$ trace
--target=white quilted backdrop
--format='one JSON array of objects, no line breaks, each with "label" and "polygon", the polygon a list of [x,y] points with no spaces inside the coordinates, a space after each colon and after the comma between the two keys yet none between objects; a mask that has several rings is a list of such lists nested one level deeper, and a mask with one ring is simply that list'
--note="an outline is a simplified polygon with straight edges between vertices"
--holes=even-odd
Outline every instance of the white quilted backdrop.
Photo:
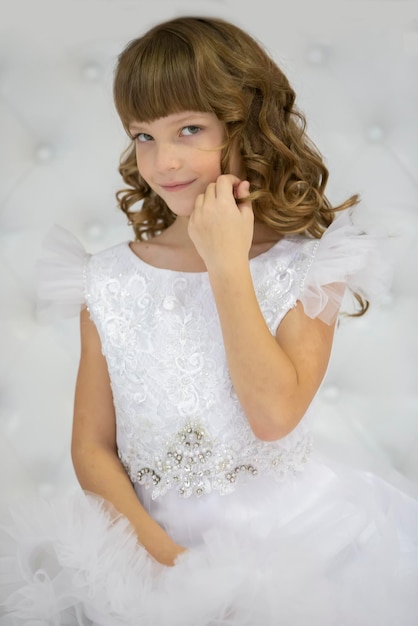
[{"label": "white quilted backdrop", "polygon": [[336,203],[355,191],[361,193],[365,218],[401,237],[401,254],[397,262],[393,287],[385,305],[360,320],[340,325],[327,377],[318,398],[318,432],[326,448],[333,441],[349,444],[365,465],[397,481],[401,475],[411,480],[411,489],[418,485],[418,274],[418,5],[416,1],[355,0],[311,1],[185,0],[0,0],[0,390],[0,485],[2,506],[14,498],[37,492],[46,495],[73,489],[75,482],[69,456],[73,395],[79,350],[77,319],[40,326],[35,317],[35,262],[40,252],[42,239],[54,222],[72,230],[91,252],[132,237],[123,215],[117,209],[113,195],[120,185],[116,162],[127,141],[113,109],[111,87],[115,57],[126,43],[157,21],[184,14],[216,15],[236,22],[262,41],[287,72],[299,95],[299,105],[308,115],[310,134],[326,157],[331,174],[329,196]]}]

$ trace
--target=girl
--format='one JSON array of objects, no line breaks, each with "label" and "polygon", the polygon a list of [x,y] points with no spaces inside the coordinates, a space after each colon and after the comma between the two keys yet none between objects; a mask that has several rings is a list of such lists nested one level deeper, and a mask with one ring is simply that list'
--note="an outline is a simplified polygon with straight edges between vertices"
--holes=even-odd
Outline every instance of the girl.
[{"label": "girl", "polygon": [[357,196],[334,208],[326,198],[327,169],[305,132],[305,120],[295,107],[295,95],[283,73],[255,40],[235,26],[218,19],[183,17],[156,26],[126,47],[118,59],[114,83],[114,103],[131,142],[119,165],[126,186],[116,196],[135,233],[135,239],[90,256],[73,236],[57,226],[48,240],[53,256],[43,261],[40,295],[45,307],[69,314],[81,309],[81,355],[75,394],[72,458],[82,490],[75,498],[38,504],[34,515],[25,508],[5,532],[1,564],[4,623],[121,626],[291,625],[354,626],[414,625],[418,623],[418,502],[374,476],[328,462],[312,450],[310,406],[328,366],[337,317],[344,294],[353,293],[354,315],[363,315],[373,295],[373,272],[381,271],[376,239],[363,233],[351,220]]}]

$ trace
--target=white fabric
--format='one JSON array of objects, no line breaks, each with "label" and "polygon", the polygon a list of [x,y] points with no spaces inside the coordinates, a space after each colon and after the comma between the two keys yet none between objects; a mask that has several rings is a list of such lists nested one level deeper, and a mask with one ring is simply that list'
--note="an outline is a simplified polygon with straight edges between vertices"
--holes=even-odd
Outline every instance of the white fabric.
[{"label": "white fabric", "polygon": [[[4,626],[52,624],[71,626],[243,626],[416,626],[418,611],[418,502],[375,476],[342,466],[310,450],[312,414],[308,413],[288,436],[272,444],[258,441],[251,432],[232,387],[227,368],[219,322],[207,274],[179,272],[152,267],[135,256],[126,242],[91,256],[70,236],[55,228],[48,249],[63,252],[61,260],[51,258],[41,264],[49,283],[39,293],[48,301],[42,312],[74,314],[85,304],[98,330],[109,371],[115,404],[119,455],[145,508],[177,542],[189,548],[171,569],[157,564],[138,544],[129,523],[98,497],[80,493],[67,499],[24,503],[0,534],[0,598]],[[286,237],[250,263],[257,298],[271,333],[299,299],[309,314],[332,319],[343,290],[330,294],[327,285],[356,284],[364,277],[363,296],[381,295],[386,276],[373,287],[366,270],[376,271],[377,238],[361,234],[348,215],[342,215],[319,241],[298,236]],[[54,306],[51,289],[61,280],[59,307]]]},{"label": "white fabric", "polygon": [[367,233],[355,222],[351,211],[345,211],[336,218],[319,242],[315,257],[306,277],[305,286],[300,297],[306,314],[312,318],[318,317],[328,324],[334,322],[342,303],[345,292],[344,285],[371,302],[373,306],[380,304],[387,293],[391,283],[393,256],[390,251],[389,240],[380,235]]},{"label": "white fabric", "polygon": [[8,534],[0,532],[0,597],[12,611],[3,614],[1,626],[31,625],[104,626],[278,626],[416,626],[418,603],[416,592],[418,577],[417,534],[418,504],[374,477],[312,460],[308,471],[279,486],[264,478],[212,503],[209,524],[206,515],[208,509],[204,500],[172,501],[166,512],[168,529],[177,540],[194,533],[190,549],[179,558],[173,569],[158,565],[136,542],[134,534],[123,518],[115,519],[100,499],[82,494],[61,500],[26,503],[16,513]]},{"label": "white fabric", "polygon": [[[338,215],[320,240],[308,240],[300,236],[288,236],[275,245],[272,251],[294,242],[306,244],[307,252],[311,247],[311,255],[315,258],[315,262],[309,261],[309,270],[306,276],[301,275],[301,282],[298,297],[301,301],[308,316],[312,318],[319,317],[327,323],[332,323],[339,310],[344,294],[343,285],[359,293],[375,305],[379,305],[386,295],[391,283],[392,275],[393,251],[388,244],[390,240],[381,235],[365,233],[362,227],[353,221],[353,211],[345,211]],[[71,233],[60,226],[56,225],[49,231],[44,241],[44,257],[37,263],[38,283],[38,316],[41,322],[46,322],[59,317],[70,317],[78,314],[85,304],[85,268],[91,255],[87,253],[79,240]],[[126,247],[129,243],[124,241],[120,248]]]},{"label": "white fabric", "polygon": [[85,266],[90,256],[85,250],[80,241],[71,233],[60,226],[55,225],[48,234],[43,243],[44,257],[39,260],[36,267],[38,284],[37,299],[37,318],[42,323],[65,317],[72,317],[78,314],[85,305],[85,300],[83,284]]},{"label": "white fabric", "polygon": [[[303,470],[310,448],[308,416],[286,437],[275,443],[265,443],[255,438],[234,391],[229,374],[216,307],[207,272],[189,273],[158,269],[142,262],[125,242],[93,256],[86,270],[85,297],[91,317],[97,327],[108,366],[117,418],[117,440],[120,457],[132,480],[151,487],[154,499],[173,489],[183,496],[207,494],[214,490],[224,495],[234,490],[237,484],[268,474],[282,481],[290,473]],[[257,297],[266,320],[273,333],[278,321],[296,301],[302,280],[311,262],[313,241],[306,244],[299,240],[283,240],[268,252],[250,261]]]}]

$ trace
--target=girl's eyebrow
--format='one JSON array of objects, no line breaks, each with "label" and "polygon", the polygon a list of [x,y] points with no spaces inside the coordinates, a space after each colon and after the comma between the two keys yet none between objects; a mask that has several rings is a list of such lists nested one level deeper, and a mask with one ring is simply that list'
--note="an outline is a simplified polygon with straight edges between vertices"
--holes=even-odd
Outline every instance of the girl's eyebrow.
[{"label": "girl's eyebrow", "polygon": [[137,130],[140,129],[142,130],[145,125],[139,122],[133,122],[128,125],[128,130],[132,132]]},{"label": "girl's eyebrow", "polygon": [[[180,125],[186,122],[190,122],[192,117],[192,119],[198,119],[203,120],[203,113],[192,111],[188,112],[180,117],[172,120],[172,125],[175,126]],[[146,131],[149,123],[144,122],[137,122],[132,122],[129,126],[129,131],[136,130],[140,129]]]}]

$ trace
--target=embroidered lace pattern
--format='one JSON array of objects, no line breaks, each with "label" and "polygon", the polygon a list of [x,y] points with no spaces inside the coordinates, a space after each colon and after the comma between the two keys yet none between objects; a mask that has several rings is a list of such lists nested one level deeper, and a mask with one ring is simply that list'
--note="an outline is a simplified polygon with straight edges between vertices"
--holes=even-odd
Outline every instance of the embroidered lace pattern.
[{"label": "embroidered lace pattern", "polygon": [[[254,436],[240,406],[229,377],[217,312],[206,273],[186,273],[158,269],[141,262],[125,243],[92,256],[88,262],[85,277],[85,294],[90,314],[97,327],[108,366],[117,418],[117,439],[119,456],[132,481],[152,490],[152,497],[156,498],[174,489],[183,497],[202,496],[214,490],[228,494],[240,483],[266,473],[282,481],[302,470],[309,457],[311,442],[309,423],[306,416],[288,436],[276,442],[262,442]],[[258,301],[269,328],[273,333],[286,312],[295,305],[307,272],[314,258],[317,242],[296,237],[281,241],[269,251],[251,261],[251,269]]]}]

